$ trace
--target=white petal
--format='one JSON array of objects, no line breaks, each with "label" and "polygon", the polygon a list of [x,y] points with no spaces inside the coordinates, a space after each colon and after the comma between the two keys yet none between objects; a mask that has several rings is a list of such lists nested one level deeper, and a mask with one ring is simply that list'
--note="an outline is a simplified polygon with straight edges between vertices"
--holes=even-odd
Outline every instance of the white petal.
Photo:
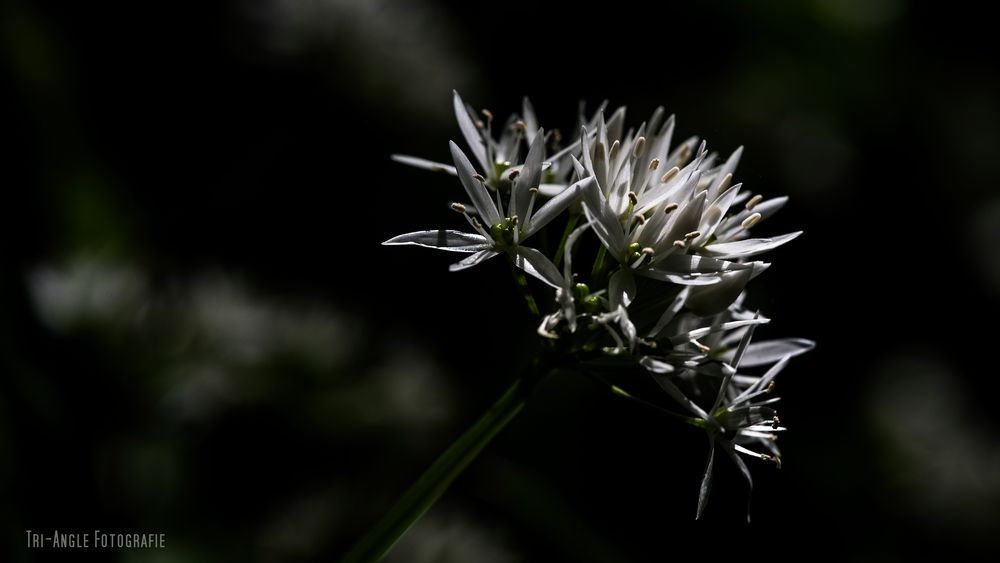
[{"label": "white petal", "polygon": [[407,165],[436,172],[445,172],[451,175],[458,174],[454,166],[407,155],[397,154],[393,154],[390,158],[394,161]]},{"label": "white petal", "polygon": [[481,235],[452,230],[438,229],[413,232],[396,236],[382,243],[384,245],[415,245],[448,251],[468,253],[480,251],[491,248],[490,241]]},{"label": "white petal", "polygon": [[544,153],[544,140],[543,135],[538,135],[530,146],[528,153],[513,186],[510,205],[512,214],[518,216],[521,221],[526,221],[528,218],[526,214],[530,198],[530,189],[538,187],[542,169],[542,160]]},{"label": "white petal", "polygon": [[717,274],[728,271],[749,269],[748,265],[703,256],[682,254],[672,254],[657,262],[656,268],[659,270],[680,275],[693,274]]},{"label": "white petal", "polygon": [[565,184],[552,183],[548,184],[543,183],[539,185],[539,194],[543,196],[549,197],[553,197],[559,194],[563,191],[567,189],[567,185]]},{"label": "white petal", "polygon": [[696,286],[701,285],[709,285],[719,283],[721,279],[718,275],[680,274],[663,270],[656,267],[650,267],[648,268],[636,270],[636,274],[646,277],[662,281],[668,281],[675,284]]},{"label": "white petal", "polygon": [[731,321],[716,325],[694,329],[674,336],[670,338],[671,342],[676,345],[695,339],[701,338],[709,334],[721,331],[726,331],[747,326],[765,324],[769,323],[770,319],[762,317],[753,319],[743,320]]},{"label": "white petal", "polygon": [[524,97],[522,103],[522,117],[525,124],[525,128],[526,138],[529,144],[533,143],[536,136],[539,132],[538,121],[533,106],[528,98],[529,97]]},{"label": "white petal", "polygon": [[584,206],[594,231],[611,253],[614,260],[620,260],[625,256],[626,242],[622,227],[615,215],[609,208],[596,180],[584,186],[583,195]]},{"label": "white petal", "polygon": [[518,245],[515,264],[529,274],[555,288],[561,288],[564,284],[564,279],[552,262],[540,252],[535,249]]},{"label": "white petal", "polygon": [[742,362],[743,367],[750,367],[762,365],[767,365],[787,357],[793,357],[804,353],[814,348],[815,342],[806,339],[790,338],[758,342],[750,345],[747,349]]},{"label": "white petal", "polygon": [[654,372],[649,373],[654,380],[669,396],[701,419],[714,423],[714,420],[702,409],[681,392],[679,388],[674,384],[666,374],[661,374]]},{"label": "white petal", "polygon": [[709,439],[709,451],[703,476],[700,486],[698,503],[696,515],[696,519],[699,519],[705,510],[711,489],[713,474],[715,447],[713,440]]},{"label": "white petal", "polygon": [[692,246],[699,247],[709,240],[722,222],[725,216],[740,190],[742,184],[737,184],[730,187],[710,204],[702,217],[702,220],[699,226],[700,236],[692,242]]},{"label": "white petal", "polygon": [[683,306],[690,291],[689,287],[684,287],[678,294],[662,315],[648,335],[649,338],[655,338],[674,318]]},{"label": "white petal", "polygon": [[458,146],[453,140],[449,145],[456,167],[458,175],[468,195],[476,208],[487,222],[486,228],[501,222],[501,218],[495,204],[483,183],[474,178],[475,171],[468,159]]},{"label": "white petal", "polygon": [[[701,219],[706,199],[706,192],[701,192],[685,204],[680,209],[673,212],[671,219],[654,249],[660,254],[677,240],[683,240],[686,234],[698,229]],[[656,262],[654,255],[654,263]]]},{"label": "white petal", "polygon": [[734,173],[743,151],[743,147],[739,146],[731,155],[723,166],[719,169],[709,190],[709,197],[713,199],[719,196],[721,185],[726,176]]},{"label": "white petal", "polygon": [[657,374],[667,374],[675,372],[675,367],[671,364],[646,355],[645,357],[641,358],[640,363],[647,371]]},{"label": "white petal", "polygon": [[752,239],[708,245],[703,249],[710,255],[722,258],[741,258],[753,256],[776,248],[794,239],[803,233],[799,231],[771,238],[760,238]]},{"label": "white petal", "polygon": [[629,306],[635,297],[636,291],[636,285],[634,276],[632,271],[629,267],[624,267],[615,272],[611,277],[609,281],[609,300],[613,309],[617,309],[620,305]]},{"label": "white petal", "polygon": [[486,149],[484,144],[482,135],[472,119],[466,106],[459,95],[457,91],[453,91],[453,106],[457,121],[461,131],[474,156],[488,174],[492,168],[492,163],[488,162],[486,155]]},{"label": "white petal", "polygon": [[460,261],[449,266],[449,270],[453,272],[469,268],[477,265],[482,262],[499,254],[497,251],[490,249],[486,250],[483,250],[471,255]]},{"label": "white petal", "polygon": [[533,213],[526,223],[520,239],[525,239],[538,231],[550,222],[568,207],[578,201],[590,183],[596,183],[593,178],[589,177],[575,183],[568,188],[546,202],[543,206]]},{"label": "white petal", "polygon": [[714,315],[725,310],[737,299],[752,277],[754,268],[746,268],[742,270],[725,272],[720,275],[721,281],[717,284],[692,288],[690,295],[687,300],[687,307],[697,315],[704,316]]}]

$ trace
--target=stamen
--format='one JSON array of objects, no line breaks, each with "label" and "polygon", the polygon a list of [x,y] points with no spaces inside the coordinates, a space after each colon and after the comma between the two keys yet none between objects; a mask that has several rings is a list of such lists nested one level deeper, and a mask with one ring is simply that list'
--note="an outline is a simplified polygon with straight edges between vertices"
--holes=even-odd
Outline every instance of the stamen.
[{"label": "stamen", "polygon": [[752,196],[752,198],[746,202],[745,207],[748,211],[753,209],[756,205],[762,201],[763,196],[759,194]]},{"label": "stamen", "polygon": [[466,213],[466,208],[463,204],[456,202],[455,202],[450,205],[451,209],[457,212],[462,213]]},{"label": "stamen", "polygon": [[691,343],[695,345],[701,353],[706,354],[710,352],[711,348],[701,343],[696,340],[692,339]]},{"label": "stamen", "polygon": [[532,217],[533,210],[539,190],[538,188],[533,187],[528,189],[531,194],[526,212],[525,211],[526,220],[528,220]]},{"label": "stamen", "polygon": [[482,224],[481,223],[478,219],[478,218],[473,216],[471,219],[472,222],[474,227],[478,230],[482,230],[483,228]]},{"label": "stamen", "polygon": [[720,184],[719,192],[723,192],[729,187],[732,180],[732,173],[728,173],[723,179]]},{"label": "stamen", "polygon": [[772,429],[777,429],[780,425],[780,420],[779,418],[776,414],[772,419]]},{"label": "stamen", "polygon": [[685,239],[690,240],[694,239],[700,236],[701,232],[697,230],[695,230],[685,234],[684,237]]},{"label": "stamen", "polygon": [[483,121],[478,119],[475,122],[475,126],[479,129],[484,129],[485,127],[485,125]]},{"label": "stamen", "polygon": [[493,114],[487,109],[486,110],[485,108],[481,110],[482,116],[483,114],[486,118],[488,123],[492,122],[494,118]]},{"label": "stamen", "polygon": [[509,175],[509,179],[510,181],[514,181],[519,175],[520,174],[520,170],[512,170]]},{"label": "stamen", "polygon": [[486,182],[486,178],[481,175],[482,174],[476,173],[472,175],[472,177],[477,180],[484,183]]},{"label": "stamen", "polygon": [[633,219],[637,221],[642,225],[646,224],[647,219],[645,217],[642,213],[638,213],[634,214]]},{"label": "stamen", "polygon": [[686,242],[681,240],[675,240],[672,244],[674,245],[673,246],[678,248],[683,249],[686,247]]},{"label": "stamen", "polygon": [[644,136],[640,136],[635,142],[633,149],[633,157],[638,158],[642,153],[646,140]]},{"label": "stamen", "polygon": [[776,382],[773,380],[771,380],[768,385],[766,392],[770,394],[771,393],[773,393],[776,386]]},{"label": "stamen", "polygon": [[654,249],[650,247],[645,247],[640,251],[644,254],[647,255],[651,255],[654,253]]},{"label": "stamen", "polygon": [[609,153],[609,160],[614,160],[620,148],[620,144],[618,140],[615,140],[612,144]]},{"label": "stamen", "polygon": [[637,196],[634,191],[630,191],[627,195],[631,206],[636,206],[638,202]]},{"label": "stamen", "polygon": [[526,126],[525,122],[521,120],[517,120],[513,125],[514,129],[522,132],[526,130]]},{"label": "stamen", "polygon": [[742,226],[744,229],[748,229],[755,225],[761,218],[761,213],[754,213],[742,221]]},{"label": "stamen", "polygon": [[655,171],[657,168],[660,162],[660,160],[656,158],[655,158],[650,161],[649,168],[651,171]]},{"label": "stamen", "polygon": [[674,166],[665,173],[661,178],[661,183],[666,183],[679,173],[680,167]]},{"label": "stamen", "polygon": [[681,146],[678,155],[678,165],[686,164],[691,155],[691,151],[689,145],[685,144]]},{"label": "stamen", "polygon": [[722,211],[720,207],[716,204],[712,204],[706,212],[705,211],[703,222],[709,225],[715,225],[719,220],[722,215]]},{"label": "stamen", "polygon": [[664,214],[668,214],[679,207],[679,203],[673,202],[664,207]]}]

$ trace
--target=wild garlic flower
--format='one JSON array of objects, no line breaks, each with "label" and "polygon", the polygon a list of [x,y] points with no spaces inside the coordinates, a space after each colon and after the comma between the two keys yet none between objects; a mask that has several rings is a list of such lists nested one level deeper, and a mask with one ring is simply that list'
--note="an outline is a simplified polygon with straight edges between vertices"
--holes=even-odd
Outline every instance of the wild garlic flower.
[{"label": "wild garlic flower", "polygon": [[539,320],[540,347],[562,368],[588,373],[595,366],[645,369],[670,398],[693,416],[682,418],[706,431],[710,447],[696,515],[701,516],[707,501],[716,449],[727,453],[752,485],[749,470],[738,454],[780,462],[775,436],[783,430],[773,406],[774,379],[793,357],[813,348],[813,342],[799,338],[751,342],[755,328],[771,320],[744,307],[747,283],[771,266],[755,258],[797,237],[801,231],[768,238],[753,238],[750,231],[781,208],[788,198],[762,199],[732,182],[742,147],[721,162],[696,136],[671,147],[676,122],[660,108],[636,130],[625,130],[625,109],[619,108],[605,121],[603,104],[590,120],[580,114],[579,135],[564,148],[557,147],[560,135],[544,132],[526,98],[520,115],[510,117],[495,139],[491,112],[475,113],[455,92],[453,102],[459,129],[474,159],[470,160],[454,141],[449,144],[454,166],[396,154],[396,161],[457,176],[469,201],[451,204],[472,229],[467,231],[444,229],[411,232],[386,240],[385,245],[415,245],[469,255],[449,268],[454,271],[470,267],[504,254],[513,265],[545,283],[547,299],[537,307],[533,289],[520,276],[519,286]]},{"label": "wild garlic flower", "polygon": [[[700,492],[696,517],[700,517],[705,509],[711,485],[715,451],[720,447],[736,464],[752,489],[752,480],[749,470],[737,453],[781,465],[780,452],[776,444],[778,433],[784,431],[773,405],[780,399],[773,395],[776,375],[782,371],[791,358],[814,348],[814,343],[804,339],[782,339],[750,343],[755,327],[770,321],[757,313],[751,314],[737,303],[727,311],[715,316],[707,326],[698,326],[695,318],[683,318],[672,324],[669,340],[676,345],[669,353],[661,357],[651,355],[643,357],[640,362],[669,396],[697,417],[709,440],[709,452]],[[738,373],[740,369],[756,368],[767,366],[767,371],[759,376]]]},{"label": "wild garlic flower", "polygon": [[521,245],[525,240],[549,223],[578,198],[581,191],[594,181],[590,178],[582,179],[547,201],[535,211],[542,165],[543,136],[540,132],[535,136],[524,162],[511,177],[512,183],[509,194],[509,202],[505,209],[500,188],[494,190],[495,200],[488,191],[486,178],[477,173],[466,156],[454,142],[449,143],[459,179],[480,216],[486,221],[485,225],[468,211],[464,204],[454,203],[451,208],[463,215],[475,232],[471,233],[451,230],[430,230],[413,232],[397,236],[382,243],[386,245],[409,244],[471,254],[470,256],[452,265],[450,269],[456,271],[473,266],[504,252],[509,253],[519,266],[554,287],[558,286],[559,274],[538,250]]},{"label": "wild garlic flower", "polygon": [[[597,183],[584,192],[584,208],[588,218],[608,252],[622,267],[612,275],[611,302],[627,304],[635,297],[634,274],[684,285],[713,285],[725,281],[720,287],[699,289],[694,295],[708,306],[703,313],[715,312],[738,295],[747,282],[768,267],[764,262],[745,263],[733,261],[758,255],[794,239],[802,232],[764,239],[748,239],[748,230],[766,216],[753,208],[763,199],[740,191],[742,184],[730,185],[742,151],[738,148],[721,166],[714,166],[715,155],[706,154],[704,141],[695,151],[698,140],[692,137],[672,150],[670,146],[675,124],[674,116],[664,119],[662,109],[658,109],[647,123],[619,138],[617,127],[609,128],[601,115],[595,141],[591,142],[585,131],[582,137],[582,164],[576,162],[579,176],[593,176]],[[764,210],[769,215],[779,209],[784,199],[768,203]],[[745,209],[729,213],[734,204],[746,200]]]}]

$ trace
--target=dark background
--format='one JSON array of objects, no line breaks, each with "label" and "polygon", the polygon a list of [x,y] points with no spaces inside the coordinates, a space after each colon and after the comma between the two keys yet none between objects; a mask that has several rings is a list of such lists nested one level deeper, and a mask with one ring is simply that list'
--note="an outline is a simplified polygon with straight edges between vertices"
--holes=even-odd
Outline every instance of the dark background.
[{"label": "dark background", "polygon": [[[627,105],[634,126],[660,104],[677,114],[680,136],[700,135],[722,153],[747,146],[736,177],[755,192],[791,195],[791,203],[762,229],[771,234],[804,228],[806,235],[770,255],[775,266],[751,287],[751,301],[774,319],[765,335],[815,338],[817,350],[793,361],[781,379],[784,468],[754,463],[753,524],[744,524],[745,487],[731,463],[723,459],[706,517],[692,521],[707,443],[699,433],[608,394],[589,381],[560,377],[545,382],[526,408],[391,554],[391,561],[653,561],[695,556],[793,560],[820,554],[845,562],[991,554],[1000,517],[1000,444],[995,414],[997,317],[1000,312],[1000,202],[996,161],[1000,143],[1000,97],[993,23],[966,1],[933,8],[899,0],[629,4],[442,3],[246,0],[218,4],[115,6],[8,1],[0,10],[4,150],[0,226],[0,540],[6,561],[93,558],[114,561],[314,561],[335,559],[514,377],[529,355],[534,330],[499,262],[449,276],[446,255],[378,245],[401,231],[458,224],[444,205],[458,194],[458,181],[393,164],[393,151],[447,160],[447,140],[457,138],[449,92],[505,117],[529,94],[544,126],[571,130],[578,100]],[[26,549],[24,530],[94,530],[167,533],[168,550],[62,553]]]}]

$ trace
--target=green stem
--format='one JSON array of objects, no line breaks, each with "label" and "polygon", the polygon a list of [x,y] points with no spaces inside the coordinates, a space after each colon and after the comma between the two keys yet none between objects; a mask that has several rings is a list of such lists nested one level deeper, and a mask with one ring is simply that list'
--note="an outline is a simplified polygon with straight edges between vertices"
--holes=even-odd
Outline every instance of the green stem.
[{"label": "green stem", "polygon": [[556,252],[553,262],[557,267],[560,266],[564,251],[565,244],[569,236],[575,227],[581,214],[572,214],[569,219],[563,233]]},{"label": "green stem", "polygon": [[528,284],[527,279],[523,271],[516,266],[511,259],[510,264],[512,274],[519,291],[524,298],[530,312],[536,317],[540,316],[539,309]]},{"label": "green stem", "polygon": [[378,561],[419,518],[431,507],[453,481],[483,449],[499,431],[505,427],[523,407],[527,397],[527,384],[519,377],[487,412],[472,426],[463,433],[423,474],[398,500],[395,504],[382,518],[352,549],[341,563],[365,563]]}]

